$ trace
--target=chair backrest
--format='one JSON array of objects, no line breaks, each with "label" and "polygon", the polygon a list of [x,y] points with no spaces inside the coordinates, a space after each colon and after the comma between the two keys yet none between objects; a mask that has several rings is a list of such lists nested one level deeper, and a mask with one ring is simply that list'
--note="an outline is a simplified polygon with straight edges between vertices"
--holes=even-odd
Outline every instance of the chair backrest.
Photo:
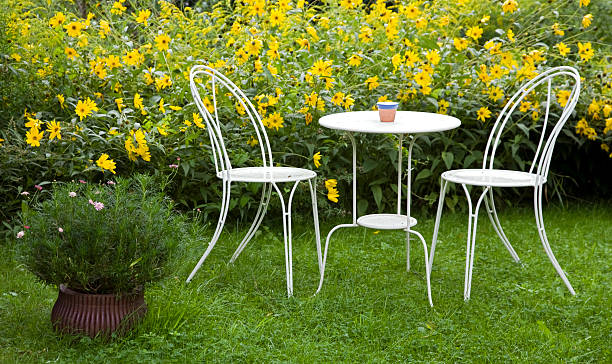
[{"label": "chair backrest", "polygon": [[[576,69],[568,66],[561,66],[549,69],[542,73],[523,85],[512,97],[506,104],[496,121],[490,134],[488,140],[484,155],[483,165],[483,169],[490,169],[494,168],[494,159],[501,136],[504,129],[510,119],[512,114],[523,99],[533,91],[537,87],[542,84],[547,83],[547,95],[545,107],[546,111],[543,119],[543,123],[540,137],[533,161],[528,173],[533,173],[535,168],[536,174],[546,179],[547,177],[553,150],[557,138],[565,123],[571,114],[578,100],[580,89],[580,76]],[[546,138],[546,130],[549,119],[551,102],[552,84],[554,78],[565,78],[569,77],[569,84],[574,83],[569,97],[556,123]]]},{"label": "chair backrest", "polygon": [[[220,72],[210,67],[202,65],[195,65],[190,72],[190,88],[196,105],[205,122],[210,139],[215,164],[216,172],[233,169],[226,147],[223,135],[223,127],[219,119],[218,105],[221,98],[226,97],[233,98],[231,105],[241,105],[254,128],[264,166],[269,167],[273,166],[272,155],[269,140],[260,116],[256,109],[245,94],[236,85]],[[200,89],[207,95],[211,95],[212,101],[208,100],[206,106],[200,94]]]}]

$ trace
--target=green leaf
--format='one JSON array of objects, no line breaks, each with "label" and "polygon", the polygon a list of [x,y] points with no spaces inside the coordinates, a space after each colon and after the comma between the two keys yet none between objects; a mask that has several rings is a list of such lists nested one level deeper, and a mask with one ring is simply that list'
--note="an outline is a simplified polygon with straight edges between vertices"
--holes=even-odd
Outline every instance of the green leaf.
[{"label": "green leaf", "polygon": [[442,158],[445,164],[447,169],[451,169],[451,166],[453,162],[454,158],[454,154],[451,152],[442,152]]},{"label": "green leaf", "polygon": [[371,190],[373,194],[374,198],[375,201],[379,210],[381,209],[382,195],[382,190],[380,186],[381,185],[375,185],[371,187]]},{"label": "green leaf", "polygon": [[432,174],[431,170],[429,169],[424,169],[420,171],[416,177],[415,180],[416,181],[430,177]]}]

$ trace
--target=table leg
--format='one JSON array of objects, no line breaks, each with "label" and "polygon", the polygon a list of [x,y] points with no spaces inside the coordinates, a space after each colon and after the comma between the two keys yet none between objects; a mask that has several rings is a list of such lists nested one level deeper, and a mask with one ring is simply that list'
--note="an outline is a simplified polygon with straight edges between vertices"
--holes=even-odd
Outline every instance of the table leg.
[{"label": "table leg", "polygon": [[353,220],[352,224],[341,224],[336,226],[328,233],[323,254],[323,258],[322,265],[320,271],[320,282],[315,294],[319,293],[322,287],[323,282],[328,249],[331,237],[333,233],[337,230],[341,228],[352,227],[357,227],[357,198],[356,200],[357,192],[357,176],[356,153],[356,142],[354,137],[351,132],[347,132],[347,136],[351,141],[353,154],[352,158],[353,170],[353,182],[352,180],[353,188],[352,200],[353,204]]},{"label": "table leg", "polygon": [[357,223],[357,202],[356,198],[357,192],[357,177],[356,154],[356,142],[354,137],[352,133],[348,132],[347,131],[347,135],[351,141],[353,153],[352,152],[353,175],[353,182],[352,180],[353,188],[353,224],[356,225]]},{"label": "table leg", "polygon": [[397,214],[400,215],[401,213],[401,185],[402,163],[402,156],[403,138],[403,134],[400,134],[399,137],[398,160],[398,164],[397,171],[398,169],[397,182]]},{"label": "table leg", "polygon": [[410,228],[411,206],[411,185],[412,163],[412,153],[413,147],[417,137],[410,135],[410,142],[408,152],[408,158],[407,193],[407,218],[408,220],[407,225],[408,227],[406,233],[406,242],[407,258],[406,256],[407,271],[410,271]]}]

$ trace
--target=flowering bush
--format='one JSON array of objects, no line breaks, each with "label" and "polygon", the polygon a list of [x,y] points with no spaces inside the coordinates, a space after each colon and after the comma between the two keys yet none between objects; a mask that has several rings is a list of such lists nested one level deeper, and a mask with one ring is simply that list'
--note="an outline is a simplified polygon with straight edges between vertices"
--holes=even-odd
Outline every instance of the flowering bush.
[{"label": "flowering bush", "polygon": [[172,213],[172,206],[156,186],[157,182],[149,176],[136,175],[133,180],[119,178],[116,183],[110,181],[103,185],[72,183],[54,186],[51,198],[44,201],[33,209],[25,208],[23,215],[23,229],[17,233],[24,263],[39,279],[48,284],[65,284],[74,290],[87,293],[129,293],[148,282],[159,281],[166,273],[165,264],[181,239],[185,224],[183,218]]},{"label": "flowering bush", "polygon": [[[534,0],[409,2],[344,0],[313,6],[302,0],[248,0],[218,3],[211,12],[177,7],[166,1],[101,2],[77,15],[63,7],[62,3],[3,0],[2,14],[7,30],[0,68],[12,71],[4,75],[9,81],[34,87],[37,97],[25,99],[17,97],[22,88],[16,87],[14,97],[4,97],[3,101],[15,125],[2,134],[4,148],[15,148],[26,159],[46,154],[46,167],[36,170],[39,180],[86,175],[99,178],[101,173],[129,173],[139,169],[153,169],[165,174],[173,164],[182,172],[174,191],[177,201],[192,206],[219,200],[205,127],[192,102],[188,84],[189,67],[204,63],[219,69],[246,91],[257,107],[268,130],[277,163],[318,169],[325,179],[335,179],[328,184],[329,200],[347,207],[348,141],[318,126],[316,120],[326,113],[373,108],[377,101],[398,100],[401,108],[457,115],[464,123],[459,130],[425,138],[425,143],[415,151],[417,172],[413,192],[431,202],[437,197],[430,187],[430,179],[448,167],[477,167],[492,123],[510,95],[524,82],[553,65],[573,65],[584,79],[580,101],[565,131],[565,142],[596,141],[611,158],[612,110],[609,56],[609,4],[587,0],[539,2]],[[361,170],[369,173],[359,186],[361,195],[371,195],[378,210],[393,202],[392,170],[396,155],[393,137],[361,140]],[[507,167],[523,167],[535,148],[531,139],[546,105],[534,96],[521,105],[520,122],[525,128],[514,128],[507,137],[511,142],[497,157]],[[231,147],[235,166],[258,163],[253,156],[256,141],[247,134]],[[242,125],[244,110],[228,103],[222,116],[229,127]],[[564,105],[569,91],[561,86],[553,90],[555,105]],[[257,194],[257,188],[242,190],[241,206],[249,205]],[[364,201],[359,209],[369,209]]]}]

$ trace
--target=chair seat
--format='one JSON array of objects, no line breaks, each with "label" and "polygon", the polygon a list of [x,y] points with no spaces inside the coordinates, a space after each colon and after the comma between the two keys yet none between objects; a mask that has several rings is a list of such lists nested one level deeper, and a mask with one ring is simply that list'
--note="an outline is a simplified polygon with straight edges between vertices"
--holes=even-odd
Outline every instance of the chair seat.
[{"label": "chair seat", "polygon": [[246,182],[292,182],[311,179],[316,177],[316,172],[307,169],[288,167],[246,167],[242,168],[234,168],[230,170],[224,170],[217,173],[217,177],[221,179],[227,178],[231,181]]},{"label": "chair seat", "polygon": [[541,185],[547,180],[535,174],[521,171],[494,169],[458,169],[449,171],[442,173],[442,178],[451,182],[465,184],[480,186],[505,187],[519,187],[536,186],[539,179]]}]

